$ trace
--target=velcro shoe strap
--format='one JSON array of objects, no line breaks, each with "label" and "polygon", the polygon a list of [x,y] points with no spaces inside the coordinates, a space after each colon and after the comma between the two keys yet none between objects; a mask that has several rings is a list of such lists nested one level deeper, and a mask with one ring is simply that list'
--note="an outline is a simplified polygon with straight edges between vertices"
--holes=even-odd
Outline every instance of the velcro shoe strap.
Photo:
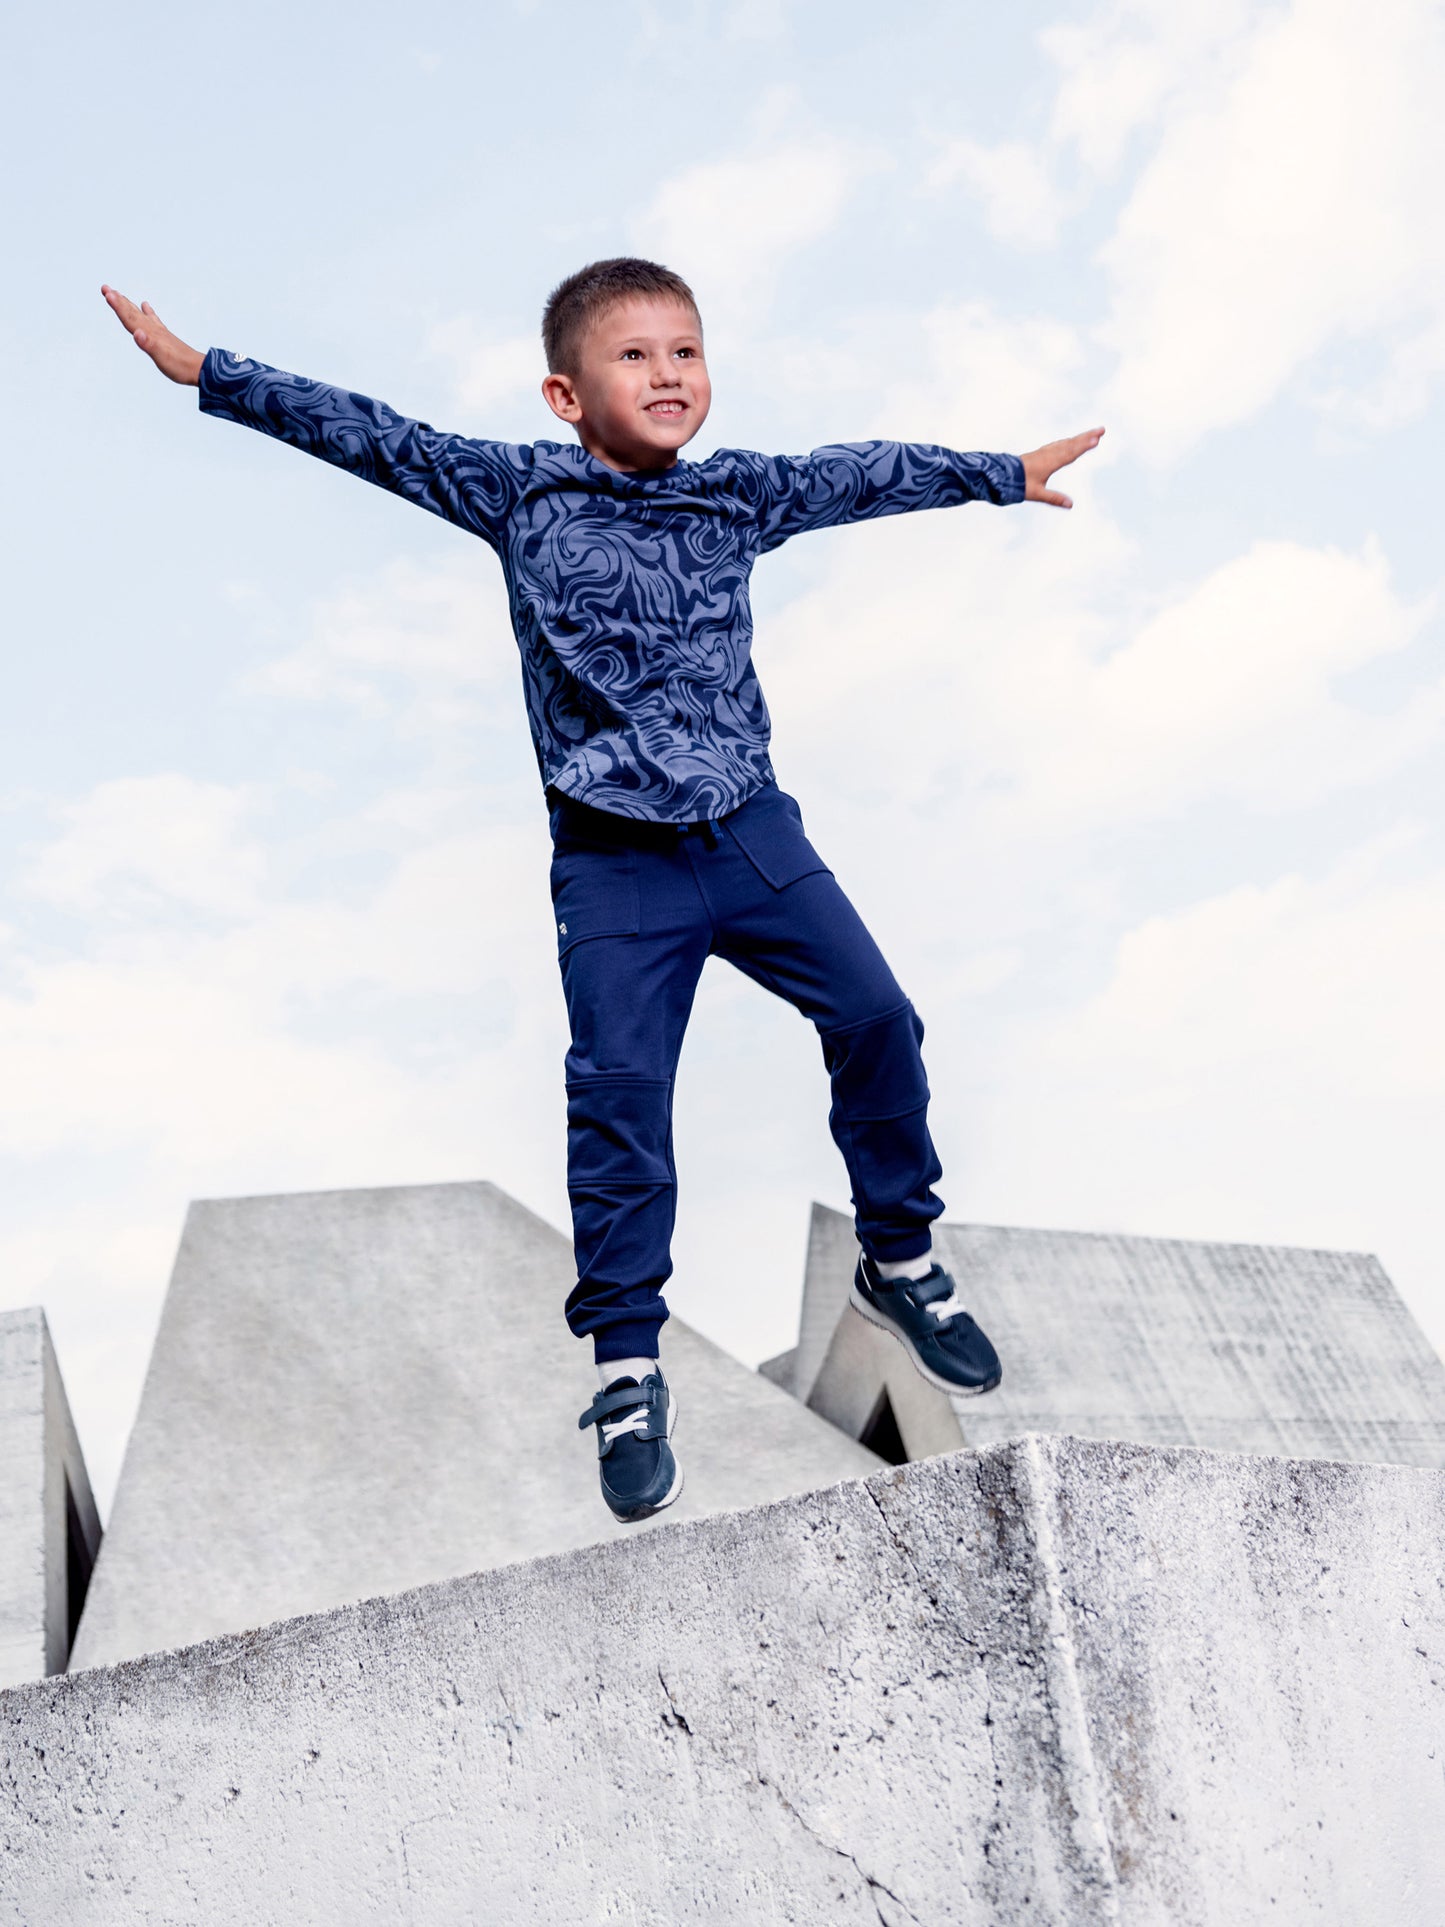
[{"label": "velcro shoe strap", "polygon": [[661,1402],[654,1397],[650,1398],[638,1387],[624,1387],[610,1392],[599,1392],[578,1420],[578,1429],[582,1430],[623,1412],[634,1410],[640,1405],[647,1405],[649,1413],[649,1430],[644,1436],[665,1437],[665,1431],[652,1430],[659,1417],[658,1407]]}]

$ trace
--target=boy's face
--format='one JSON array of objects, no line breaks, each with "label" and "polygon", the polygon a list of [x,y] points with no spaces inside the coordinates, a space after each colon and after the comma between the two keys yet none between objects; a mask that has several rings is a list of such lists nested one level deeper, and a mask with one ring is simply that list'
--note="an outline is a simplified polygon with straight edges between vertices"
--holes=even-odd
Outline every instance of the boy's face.
[{"label": "boy's face", "polygon": [[543,383],[543,393],[554,413],[575,426],[583,446],[591,455],[623,473],[672,467],[679,449],[699,431],[709,411],[711,395],[699,321],[691,308],[670,298],[633,297],[606,311],[590,328],[581,345],[576,374],[551,373]]}]

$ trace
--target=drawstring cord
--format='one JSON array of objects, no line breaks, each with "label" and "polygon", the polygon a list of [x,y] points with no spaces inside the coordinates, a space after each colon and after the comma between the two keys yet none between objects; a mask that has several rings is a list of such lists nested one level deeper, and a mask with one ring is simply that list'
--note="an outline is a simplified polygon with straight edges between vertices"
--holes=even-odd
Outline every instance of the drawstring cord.
[{"label": "drawstring cord", "polygon": [[717,849],[720,831],[720,826],[716,820],[708,819],[704,821],[676,825],[679,836],[698,834],[702,836],[706,848],[711,851]]}]

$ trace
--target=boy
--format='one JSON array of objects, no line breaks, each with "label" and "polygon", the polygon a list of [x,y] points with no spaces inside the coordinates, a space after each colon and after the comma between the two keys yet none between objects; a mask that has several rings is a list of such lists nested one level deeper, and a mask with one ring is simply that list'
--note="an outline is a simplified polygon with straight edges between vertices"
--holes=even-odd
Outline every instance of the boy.
[{"label": "boy", "polygon": [[796,1007],[818,1027],[832,1086],[831,1126],[850,1175],[860,1249],[851,1303],[904,1345],[922,1376],[949,1393],[986,1393],[1002,1376],[996,1352],[930,1254],[940,1168],[928,1130],[921,1024],[861,921],[805,835],[796,803],[777,787],[768,755],[769,717],[750,659],[749,575],[754,558],[807,528],[966,501],[1072,503],[1047,485],[1052,474],[1098,444],[1101,428],[1020,457],[878,442],[823,448],[800,460],[723,450],[700,464],[677,459],[705,422],[711,399],[696,301],[682,278],[651,262],[622,257],[590,264],[555,288],[543,314],[547,405],[576,431],[579,444],[515,446],[441,434],[374,401],[178,340],[150,310],[105,287],[105,300],[165,376],[200,388],[201,410],[262,430],[389,489],[484,538],[498,553],[507,581],[532,733],[551,814],[553,903],[572,1044],[567,1056],[568,1174],[578,1278],[565,1309],[573,1333],[592,1337],[601,1388],[578,1425],[596,1430],[603,1497],[618,1520],[642,1520],[673,1502],[683,1482],[669,1442],[677,1409],[657,1358],[677,1191],[671,1139],[672,1078],[703,962],[717,954]]}]

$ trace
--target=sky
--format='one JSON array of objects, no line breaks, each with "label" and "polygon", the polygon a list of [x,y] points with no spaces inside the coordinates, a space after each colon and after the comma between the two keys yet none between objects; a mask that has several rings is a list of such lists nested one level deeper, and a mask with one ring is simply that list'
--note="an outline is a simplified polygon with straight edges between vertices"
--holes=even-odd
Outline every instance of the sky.
[{"label": "sky", "polygon": [[[756,649],[780,778],[922,1014],[949,1219],[1375,1251],[1436,1344],[1444,1344],[1445,861],[1438,458],[1445,351],[1445,9],[1425,1],[1074,0],[1019,9],[925,0],[883,12],[850,0],[684,0],[611,9],[565,0],[187,8],[133,7],[51,5],[9,30],[1,143],[11,297],[0,316],[10,455],[2,470],[7,615],[0,813],[0,1306],[45,1306],[99,1499],[108,1505],[188,1199],[486,1177],[565,1227],[563,1012],[547,891],[546,825],[496,561],[479,541],[276,444],[197,414],[194,394],[161,382],[100,303],[102,279],[151,302],[180,336],[363,391],[445,428],[518,441],[560,433],[540,399],[539,313],[550,286],[585,260],[625,250],[664,259],[698,290],[716,402],[697,444],[785,451],[876,435],[1016,452],[1102,422],[1105,444],[1066,478],[1076,509],[970,507],[803,537],[755,573]],[[793,1012],[715,962],[706,975],[679,1073],[675,1312],[751,1363],[794,1342],[810,1201],[847,1206],[816,1038]]]}]

